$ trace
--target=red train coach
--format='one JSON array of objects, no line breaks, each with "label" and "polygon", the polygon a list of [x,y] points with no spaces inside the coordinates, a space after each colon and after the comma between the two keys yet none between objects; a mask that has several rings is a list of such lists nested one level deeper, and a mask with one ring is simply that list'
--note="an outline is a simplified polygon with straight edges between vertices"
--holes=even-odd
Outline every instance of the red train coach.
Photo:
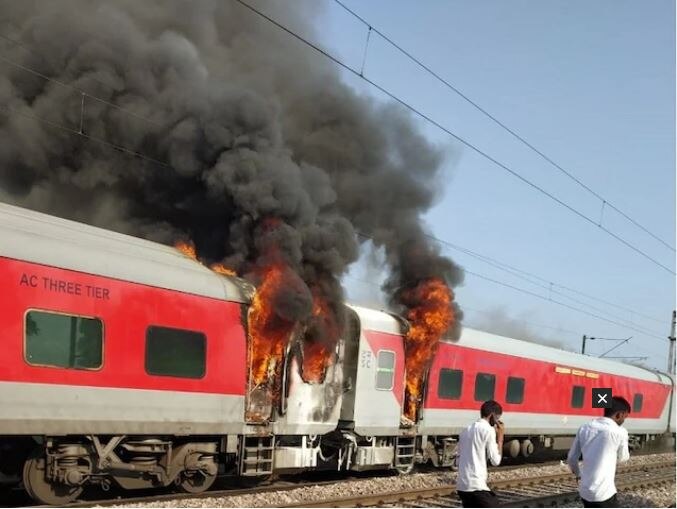
[{"label": "red train coach", "polygon": [[[4,482],[20,475],[29,494],[40,501],[60,504],[79,496],[84,479],[107,486],[110,481],[105,472],[118,471],[115,479],[122,487],[135,488],[176,483],[191,491],[203,489],[216,475],[218,454],[235,449],[225,441],[242,433],[245,395],[246,340],[241,311],[251,289],[241,280],[219,276],[171,248],[5,205],[0,205],[0,277],[5,291],[0,294],[0,315],[3,362],[0,368],[0,458]],[[29,436],[48,437],[37,442]]]},{"label": "red train coach", "polygon": [[459,342],[442,342],[429,372],[427,393],[417,432],[423,436],[423,454],[439,464],[452,464],[454,446],[451,437],[456,436],[470,422],[478,418],[478,408],[484,400],[495,399],[502,404],[508,436],[504,453],[513,457],[531,455],[537,447],[553,447],[555,437],[573,436],[580,425],[601,414],[602,410],[592,407],[592,388],[611,388],[614,395],[624,396],[632,404],[632,413],[623,425],[628,429],[633,447],[638,447],[669,431],[674,432],[673,379],[666,374],[599,358],[582,355],[471,329],[465,327]]}]

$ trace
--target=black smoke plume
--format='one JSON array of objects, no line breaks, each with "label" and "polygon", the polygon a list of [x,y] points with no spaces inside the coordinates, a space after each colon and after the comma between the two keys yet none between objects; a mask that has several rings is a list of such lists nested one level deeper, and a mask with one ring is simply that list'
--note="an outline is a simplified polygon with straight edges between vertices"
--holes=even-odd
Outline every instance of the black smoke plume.
[{"label": "black smoke plume", "polygon": [[[340,318],[341,276],[358,255],[359,231],[385,250],[390,275],[385,289],[390,292],[430,276],[442,277],[453,287],[462,281],[462,272],[425,237],[420,217],[432,204],[444,152],[424,139],[409,116],[395,106],[376,103],[345,85],[334,67],[303,45],[233,1],[74,1],[0,0],[0,34],[10,39],[0,38],[0,106],[13,110],[0,112],[0,200],[169,244],[186,237],[193,240],[202,259],[222,262],[247,276],[268,256],[266,246],[273,242],[288,264],[310,288],[283,310],[287,318],[306,319],[314,291],[322,293]],[[252,2],[301,34],[312,35],[312,21],[319,14],[317,2]],[[111,145],[142,153],[148,160],[114,149]],[[87,138],[58,129],[55,125],[86,134]],[[25,69],[34,70],[59,82],[49,81]],[[266,223],[270,217],[277,221],[273,229]]]}]

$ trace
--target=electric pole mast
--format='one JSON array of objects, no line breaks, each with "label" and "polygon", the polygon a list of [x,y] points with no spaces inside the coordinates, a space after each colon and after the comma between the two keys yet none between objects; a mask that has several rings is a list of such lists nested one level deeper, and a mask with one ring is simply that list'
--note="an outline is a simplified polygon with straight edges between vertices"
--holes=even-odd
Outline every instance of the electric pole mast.
[{"label": "electric pole mast", "polygon": [[676,330],[676,319],[677,311],[673,310],[672,316],[670,336],[669,337],[669,346],[668,365],[667,370],[669,374],[675,375],[675,362]]}]

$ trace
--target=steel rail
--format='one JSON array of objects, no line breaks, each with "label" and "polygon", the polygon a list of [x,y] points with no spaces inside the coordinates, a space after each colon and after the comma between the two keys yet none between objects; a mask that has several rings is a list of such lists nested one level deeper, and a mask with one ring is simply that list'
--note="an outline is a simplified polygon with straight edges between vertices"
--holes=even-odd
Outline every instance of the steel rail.
[{"label": "steel rail", "polygon": [[[542,503],[547,505],[549,501],[568,496],[578,496],[576,489],[576,482],[571,473],[563,473],[522,478],[513,478],[490,482],[492,489],[496,491],[500,501],[507,507],[520,507],[531,506],[532,500],[537,508]],[[415,506],[447,506],[454,501],[458,504],[455,485],[447,485],[433,488],[425,488],[364,495],[355,495],[279,505],[275,506],[285,508],[314,507],[375,507],[393,504],[399,506],[408,505],[413,502]],[[650,482],[662,483],[675,478],[675,461],[671,460],[619,468],[617,472],[619,479],[619,487],[630,487],[636,485],[644,485]]]},{"label": "steel rail", "polygon": [[[81,499],[66,505],[65,507],[80,507],[103,506],[161,501],[211,498],[246,495],[275,492],[283,492],[303,487],[324,486],[353,482],[362,478],[348,477],[342,479],[307,481],[276,480],[269,484],[248,488],[213,488],[205,492],[193,494],[188,493],[159,491],[155,489],[143,490],[144,492],[152,491],[152,493],[141,495],[135,495],[131,492],[122,492],[114,498],[99,499],[89,498],[85,500]],[[531,466],[549,466],[558,464],[559,460],[554,461],[538,462],[495,467],[490,467],[491,471],[495,470],[504,472]],[[437,469],[426,473],[438,473],[448,471],[444,469]],[[383,477],[382,473],[378,475],[373,477]],[[4,506],[0,501],[0,508]],[[36,506],[40,507],[50,507],[48,506]]]},{"label": "steel rail", "polygon": [[[175,492],[159,491],[155,489],[143,490],[143,495],[121,492],[114,497],[103,499],[98,499],[91,497],[68,504],[63,507],[91,507],[95,505],[102,507],[123,504],[139,504],[155,502],[226,497],[289,491],[294,489],[318,486],[330,486],[351,483],[364,478],[349,477],[341,479],[306,481],[276,480],[269,484],[248,488],[218,488],[195,494]],[[447,507],[454,501],[458,504],[454,485],[451,485],[387,494],[372,494],[373,499],[387,495],[398,499],[394,502],[383,502],[370,505],[379,505],[398,503],[406,505],[406,501],[427,500],[433,502],[434,497],[443,500],[443,506]],[[527,478],[513,478],[491,482],[492,488],[498,489],[519,486],[525,486],[554,481],[563,478],[571,478],[571,474],[555,474],[548,476],[542,476]],[[543,463],[531,463],[498,467],[490,467],[490,471],[507,472],[516,469],[557,465],[560,461],[548,461]],[[674,478],[674,464],[659,460],[641,465],[622,467],[617,473],[655,469],[662,465],[672,465]],[[321,501],[283,505],[278,507],[343,507],[334,503],[337,499],[325,499]],[[347,504],[342,506],[366,506],[364,502],[360,503],[359,497],[344,497]],[[19,507],[27,505],[34,507],[50,507],[23,503],[7,505],[0,502],[0,507]],[[642,452],[636,456],[662,454],[662,452]],[[437,470],[438,473],[445,470]]]},{"label": "steel rail", "polygon": [[[618,491],[625,491],[654,486],[663,484],[669,482],[675,482],[675,471],[674,464],[664,469],[652,472],[648,472],[650,475],[646,477],[640,476],[641,472],[637,472],[622,479],[616,479],[616,486]],[[574,485],[573,489],[566,490],[561,492],[536,496],[520,498],[501,503],[500,507],[545,507],[554,506],[563,503],[577,501],[580,497]]]}]

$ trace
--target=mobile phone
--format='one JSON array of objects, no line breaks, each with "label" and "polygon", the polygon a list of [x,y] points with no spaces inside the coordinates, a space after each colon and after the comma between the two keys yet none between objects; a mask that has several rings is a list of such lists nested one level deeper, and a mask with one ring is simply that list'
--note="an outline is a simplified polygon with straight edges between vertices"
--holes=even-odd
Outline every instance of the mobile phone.
[{"label": "mobile phone", "polygon": [[495,426],[497,422],[495,417],[494,414],[490,414],[489,419],[489,424],[493,427]]}]

